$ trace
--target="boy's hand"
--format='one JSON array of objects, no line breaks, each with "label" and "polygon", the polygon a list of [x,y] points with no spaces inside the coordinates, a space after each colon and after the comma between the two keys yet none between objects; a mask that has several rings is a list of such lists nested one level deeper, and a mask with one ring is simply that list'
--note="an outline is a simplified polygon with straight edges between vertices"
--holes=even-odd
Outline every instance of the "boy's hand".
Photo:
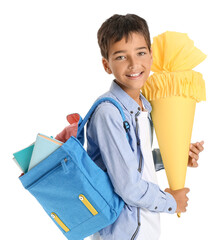
[{"label": "boy's hand", "polygon": [[188,166],[191,167],[198,167],[198,163],[197,162],[199,159],[199,153],[203,151],[204,150],[203,143],[204,145],[204,141],[200,141],[202,142],[191,143],[190,145],[190,149],[188,162]]},{"label": "boy's hand", "polygon": [[177,190],[172,190],[169,188],[165,189],[164,191],[169,193],[173,196],[176,201],[177,205],[176,213],[186,212],[186,208],[188,205],[187,203],[189,199],[186,195],[190,190],[189,188],[185,188]]}]

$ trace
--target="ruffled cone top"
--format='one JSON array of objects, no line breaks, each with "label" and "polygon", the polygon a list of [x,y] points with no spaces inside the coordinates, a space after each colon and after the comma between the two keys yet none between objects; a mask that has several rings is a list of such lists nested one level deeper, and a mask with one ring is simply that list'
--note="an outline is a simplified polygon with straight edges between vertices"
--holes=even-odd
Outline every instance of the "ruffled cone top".
[{"label": "ruffled cone top", "polygon": [[149,102],[150,101],[160,98],[163,98],[173,96],[182,96],[192,98],[199,102],[206,99],[205,83],[203,79],[202,74],[191,69],[201,63],[207,56],[194,46],[194,42],[184,33],[174,32],[168,31],[156,37],[154,37],[152,46],[153,62],[151,69],[154,73],[148,79],[142,88],[142,92]]}]

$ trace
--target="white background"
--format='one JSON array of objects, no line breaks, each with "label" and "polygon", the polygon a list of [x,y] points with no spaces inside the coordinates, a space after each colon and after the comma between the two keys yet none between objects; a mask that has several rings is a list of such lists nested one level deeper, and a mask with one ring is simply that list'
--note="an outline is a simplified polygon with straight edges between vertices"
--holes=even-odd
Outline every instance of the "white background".
[{"label": "white background", "polygon": [[[188,169],[186,181],[186,186],[190,188],[188,211],[178,219],[176,215],[161,214],[162,240],[187,239],[221,239],[220,228],[220,199],[218,195],[220,191],[220,142],[220,77],[220,25],[221,19],[218,1],[174,1],[151,1],[145,0],[129,1],[67,1],[55,0],[21,1],[3,0],[0,4],[0,75],[1,85],[0,89],[1,121],[0,127],[1,141],[0,208],[1,224],[0,239],[17,239],[28,240],[51,239],[56,240],[65,239],[62,234],[44,212],[39,204],[22,186],[18,178],[21,172],[12,160],[12,154],[33,142],[38,132],[54,136],[67,125],[66,114],[77,112],[84,116],[94,100],[101,94],[109,89],[113,76],[108,76],[103,70],[96,36],[98,28],[107,18],[116,13],[120,14],[135,13],[146,19],[149,25],[151,38],[167,30],[187,33],[197,47],[203,51],[209,57],[194,69],[202,73],[206,83],[207,101],[197,104],[192,137],[192,142],[205,140],[205,150],[200,155],[199,165],[198,169]],[[158,173],[160,187],[164,189],[168,186],[164,170]]]}]

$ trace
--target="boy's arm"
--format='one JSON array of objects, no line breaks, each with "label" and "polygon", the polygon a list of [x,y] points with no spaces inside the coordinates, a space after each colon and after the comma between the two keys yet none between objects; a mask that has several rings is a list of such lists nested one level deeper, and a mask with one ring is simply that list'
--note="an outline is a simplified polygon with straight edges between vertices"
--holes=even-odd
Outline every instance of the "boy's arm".
[{"label": "boy's arm", "polygon": [[93,141],[93,143],[99,147],[102,158],[115,191],[126,203],[132,206],[147,208],[151,211],[156,212],[161,212],[174,213],[177,207],[176,202],[172,195],[161,190],[158,185],[143,180],[137,169],[138,167],[138,162],[131,148],[126,136],[126,133],[123,127],[122,118],[117,108],[110,103],[105,102],[98,107],[94,113],[89,123],[87,132],[89,141]]},{"label": "boy's arm", "polygon": [[155,168],[155,170],[158,171],[164,169],[164,167],[161,154],[160,151],[160,149],[155,149],[152,151],[153,157]]}]

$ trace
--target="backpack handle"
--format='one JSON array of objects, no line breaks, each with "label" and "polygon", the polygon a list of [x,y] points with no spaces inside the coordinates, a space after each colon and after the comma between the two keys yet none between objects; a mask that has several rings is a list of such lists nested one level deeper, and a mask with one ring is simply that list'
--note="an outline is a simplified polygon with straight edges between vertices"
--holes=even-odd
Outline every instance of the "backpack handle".
[{"label": "backpack handle", "polygon": [[84,128],[84,127],[88,120],[91,116],[97,107],[97,106],[103,102],[107,101],[112,103],[113,105],[117,107],[122,117],[123,121],[123,125],[128,135],[129,128],[130,130],[130,126],[129,124],[126,120],[125,115],[122,109],[122,108],[118,102],[112,98],[108,97],[104,97],[96,101],[92,106],[81,123],[79,127],[77,135],[79,135]]}]

